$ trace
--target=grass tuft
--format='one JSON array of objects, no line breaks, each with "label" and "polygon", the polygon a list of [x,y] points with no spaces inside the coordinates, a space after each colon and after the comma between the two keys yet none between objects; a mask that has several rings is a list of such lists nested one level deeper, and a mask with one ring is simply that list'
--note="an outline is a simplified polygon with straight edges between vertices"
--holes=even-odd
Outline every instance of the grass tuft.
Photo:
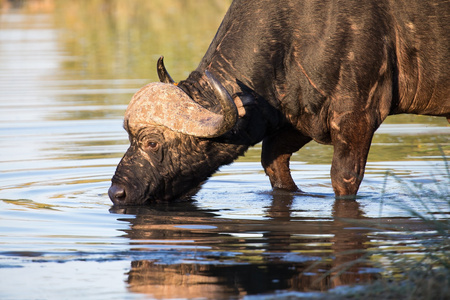
[{"label": "grass tuft", "polygon": [[[382,269],[382,278],[371,283],[352,287],[340,287],[333,289],[314,299],[420,299],[429,300],[450,299],[450,173],[449,164],[441,148],[442,155],[447,173],[437,176],[431,175],[433,182],[424,184],[419,181],[413,181],[405,180],[388,171],[385,176],[380,205],[380,217],[384,206],[388,204],[405,210],[411,218],[417,220],[428,229],[423,232],[410,232],[415,237],[422,241],[414,253],[408,252],[403,252],[394,248],[384,249],[367,250],[356,260],[341,266],[339,270],[330,270],[325,276],[332,274],[340,274],[363,261],[379,262],[376,266]],[[393,179],[403,187],[408,197],[387,197],[385,192],[387,183]],[[405,232],[405,228],[399,228],[378,224],[376,230],[381,230]],[[362,220],[354,220],[355,223]]]}]

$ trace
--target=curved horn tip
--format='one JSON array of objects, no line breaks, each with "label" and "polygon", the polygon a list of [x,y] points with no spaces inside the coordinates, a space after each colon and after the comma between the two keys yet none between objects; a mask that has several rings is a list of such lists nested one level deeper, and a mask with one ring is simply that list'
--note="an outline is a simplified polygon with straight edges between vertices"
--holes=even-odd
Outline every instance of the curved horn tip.
[{"label": "curved horn tip", "polygon": [[232,98],[228,92],[222,84],[207,70],[205,70],[205,75],[207,76],[209,83],[213,89],[214,93],[218,100],[221,106],[222,110],[223,121],[221,125],[218,127],[216,136],[221,135],[233,128],[237,121],[238,117],[238,113],[237,108]]},{"label": "curved horn tip", "polygon": [[173,84],[175,82],[171,77],[165,67],[164,62],[164,56],[160,56],[160,57],[157,62],[157,71],[160,82]]}]

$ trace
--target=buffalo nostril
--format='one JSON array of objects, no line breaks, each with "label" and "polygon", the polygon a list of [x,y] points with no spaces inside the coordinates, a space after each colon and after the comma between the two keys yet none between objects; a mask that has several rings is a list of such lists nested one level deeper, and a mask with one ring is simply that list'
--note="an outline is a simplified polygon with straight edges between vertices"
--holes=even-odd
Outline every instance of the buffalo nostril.
[{"label": "buffalo nostril", "polygon": [[126,193],[125,190],[122,186],[114,184],[109,188],[108,194],[110,198],[113,202],[126,200],[125,199],[126,197]]}]

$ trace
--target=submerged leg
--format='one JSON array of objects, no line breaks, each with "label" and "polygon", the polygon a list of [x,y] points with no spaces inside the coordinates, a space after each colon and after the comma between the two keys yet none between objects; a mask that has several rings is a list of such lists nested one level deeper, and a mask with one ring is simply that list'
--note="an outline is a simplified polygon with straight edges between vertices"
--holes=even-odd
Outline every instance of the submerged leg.
[{"label": "submerged leg", "polygon": [[261,161],[266,173],[270,180],[272,187],[292,191],[299,191],[291,176],[289,165],[291,155],[302,147],[312,139],[305,136],[299,132],[291,128],[290,128],[268,137],[263,140]]},{"label": "submerged leg", "polygon": [[354,196],[357,192],[364,175],[365,167],[373,135],[376,127],[363,116],[353,116],[349,115],[345,118],[342,118],[339,123],[332,121],[332,140],[334,148],[334,152],[332,161],[331,174],[332,185],[336,196]]}]

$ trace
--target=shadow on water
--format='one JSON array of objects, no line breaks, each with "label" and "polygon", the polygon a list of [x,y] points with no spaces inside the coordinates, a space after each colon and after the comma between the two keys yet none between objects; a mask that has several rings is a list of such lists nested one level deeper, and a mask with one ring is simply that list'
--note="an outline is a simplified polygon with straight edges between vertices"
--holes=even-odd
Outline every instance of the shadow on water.
[{"label": "shadow on water", "polygon": [[[132,261],[130,270],[127,274],[128,289],[133,292],[149,294],[157,298],[193,298],[197,297],[216,298],[268,293],[283,290],[305,292],[326,290],[343,285],[368,282],[380,277],[379,270],[365,257],[369,242],[368,234],[377,230],[372,227],[361,226],[360,220],[366,219],[358,201],[350,200],[334,200],[331,218],[296,217],[291,205],[298,197],[290,193],[275,192],[271,194],[271,204],[265,208],[265,218],[257,220],[220,218],[220,212],[197,207],[196,202],[182,202],[171,205],[163,204],[137,208],[112,208],[110,212],[136,215],[121,219],[130,223],[130,229],[124,231],[133,250],[149,257]],[[370,219],[373,224],[385,221],[381,219]]]}]

